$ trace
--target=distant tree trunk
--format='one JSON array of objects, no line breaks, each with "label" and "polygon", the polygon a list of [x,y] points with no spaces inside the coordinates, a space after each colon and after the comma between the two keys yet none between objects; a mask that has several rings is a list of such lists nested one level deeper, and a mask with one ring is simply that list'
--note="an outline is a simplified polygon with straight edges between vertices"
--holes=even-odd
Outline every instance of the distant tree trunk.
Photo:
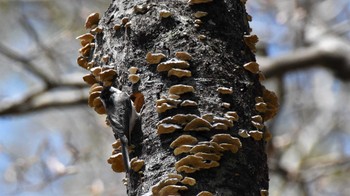
[{"label": "distant tree trunk", "polygon": [[[250,29],[247,21],[251,19],[245,9],[245,0],[214,0],[210,3],[196,4],[190,5],[186,0],[156,1],[130,0],[126,1],[113,1],[98,24],[104,30],[96,35],[94,54],[92,58],[97,65],[105,66],[102,59],[108,55],[109,59],[108,65],[113,65],[118,75],[113,85],[130,94],[139,90],[146,98],[142,115],[141,131],[132,134],[132,142],[135,146],[134,152],[130,154],[131,158],[136,156],[146,162],[142,172],[133,172],[130,182],[132,195],[146,195],[151,193],[152,186],[167,178],[169,173],[178,173],[185,177],[193,177],[197,183],[192,187],[176,181],[176,185],[185,186],[187,190],[179,190],[180,195],[196,195],[202,191],[208,191],[215,195],[256,195],[265,194],[264,190],[268,190],[268,170],[264,139],[243,138],[238,134],[239,130],[258,130],[252,123],[252,116],[261,115],[266,121],[267,117],[256,109],[257,97],[263,97],[263,87],[259,81],[259,73],[245,69],[242,65],[255,61],[254,50],[256,37],[250,35]],[[192,173],[176,172],[175,163],[188,155],[195,155],[192,151],[175,156],[169,145],[182,134],[194,136],[205,146],[209,147],[210,153],[219,155],[219,166],[208,169],[201,169]],[[210,113],[227,120],[224,116],[230,111],[235,111],[239,117],[237,122],[231,120],[235,124],[226,131],[219,118],[210,121],[210,114],[205,117],[210,124],[210,131],[205,131],[205,125],[200,126],[201,131],[184,131],[184,127],[193,119],[188,120],[187,124],[177,124],[168,120],[166,125],[175,127],[175,132],[161,135],[157,134],[157,123],[164,118],[173,116],[177,114],[194,114],[200,117]],[[193,58],[187,61],[190,65],[187,69],[175,64],[170,66],[191,71],[192,76],[179,78],[175,76],[168,77],[168,71],[157,71],[158,63],[151,64],[146,61],[147,53],[162,53],[166,56],[161,62],[170,61],[178,51],[188,52]],[[216,148],[209,142],[215,134],[228,134],[240,140],[242,147],[235,153],[222,147],[221,151]],[[180,98],[176,101],[169,99],[169,91],[170,87],[177,84],[193,85],[194,91],[180,94]],[[156,113],[156,101],[164,97],[168,105],[175,107],[162,113]],[[129,73],[128,69],[133,66],[137,67],[140,81],[133,85],[128,79]],[[216,90],[220,87],[232,88],[233,94],[221,94]],[[181,106],[184,100],[191,100],[196,102],[198,106]],[[197,19],[194,14],[199,10],[209,14]],[[169,11],[171,16],[164,18],[159,17],[161,11]],[[208,164],[215,162],[204,157],[202,164]],[[120,29],[114,30],[115,24],[121,24]],[[258,134],[264,132],[264,128],[260,126]],[[129,18],[129,23],[122,24],[122,17],[126,23]]]}]

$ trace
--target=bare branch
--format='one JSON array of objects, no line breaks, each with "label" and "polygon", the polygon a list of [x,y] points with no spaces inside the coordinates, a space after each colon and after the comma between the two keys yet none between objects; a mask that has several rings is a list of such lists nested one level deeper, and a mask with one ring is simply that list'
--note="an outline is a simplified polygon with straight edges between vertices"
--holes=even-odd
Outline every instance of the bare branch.
[{"label": "bare branch", "polygon": [[276,76],[280,76],[292,71],[318,66],[319,67],[324,67],[332,71],[339,79],[346,80],[350,80],[350,61],[349,57],[350,51],[350,46],[340,40],[336,41],[324,40],[320,44],[307,48],[303,48],[296,51],[292,53],[272,59],[268,59],[262,58],[258,60],[262,66],[262,70],[267,78],[275,77]]},{"label": "bare branch", "polygon": [[[0,115],[6,115],[23,114],[28,112],[32,112],[53,107],[60,107],[64,106],[65,107],[73,105],[81,104],[85,104],[88,96],[88,89],[53,89],[49,91],[43,91],[38,93],[34,93],[30,96],[25,99],[13,103],[9,100],[2,101],[2,107],[0,110]],[[3,105],[10,104],[10,107],[3,106]]]}]

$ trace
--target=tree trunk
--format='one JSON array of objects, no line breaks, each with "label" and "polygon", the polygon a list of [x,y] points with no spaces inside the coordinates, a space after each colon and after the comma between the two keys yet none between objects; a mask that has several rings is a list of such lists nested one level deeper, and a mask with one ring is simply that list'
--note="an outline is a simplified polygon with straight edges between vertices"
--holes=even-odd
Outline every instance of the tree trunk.
[{"label": "tree trunk", "polygon": [[[243,138],[244,131],[258,130],[252,123],[252,116],[261,115],[265,121],[269,118],[265,113],[258,112],[256,108],[257,101],[263,103],[259,96],[265,98],[263,94],[264,88],[259,81],[260,74],[243,66],[250,62],[254,62],[255,36],[249,36],[250,30],[248,23],[249,17],[246,13],[244,0],[214,0],[208,3],[190,5],[186,0],[158,1],[126,0],[128,1],[113,1],[101,19],[99,25],[104,31],[96,34],[95,49],[91,57],[97,66],[112,65],[117,72],[117,77],[113,85],[130,94],[140,91],[146,99],[142,115],[141,131],[134,131],[131,142],[135,147],[130,157],[136,157],[145,161],[145,165],[141,172],[132,172],[129,182],[130,188],[129,192],[133,195],[151,195],[153,186],[153,194],[163,187],[158,183],[167,178],[169,173],[178,173],[185,177],[192,177],[197,181],[193,187],[180,182],[168,180],[167,183],[182,186],[178,192],[182,195],[196,195],[202,191],[208,191],[215,195],[263,195],[268,188],[268,176],[267,157],[265,151],[265,140],[259,138],[264,130],[259,124],[258,119],[255,125],[261,130],[249,133],[259,135],[255,138],[251,137]],[[159,70],[159,63],[149,63],[146,59],[147,53],[163,53],[166,57],[161,60],[165,65],[172,60],[178,62],[182,57],[176,57],[175,53],[181,51],[187,52],[194,58],[185,60],[190,64],[187,69],[178,64],[173,64],[169,66],[191,71],[191,77],[184,77],[168,76],[167,67],[164,72]],[[207,158],[198,158],[192,146],[192,151],[175,156],[174,151],[169,145],[182,134],[194,136],[203,145],[207,147],[203,152],[215,154],[219,160]],[[176,171],[175,163],[188,155],[196,157],[205,165],[217,165],[211,168],[199,168],[189,173]],[[169,121],[162,123],[175,128],[175,132],[157,135],[157,123],[167,117],[171,117],[177,114],[193,114],[197,116],[188,116],[187,121],[183,124]],[[230,134],[234,141],[240,140],[242,147],[233,145],[238,151],[233,150],[223,144],[228,142],[215,142],[220,145],[215,147],[213,136],[217,134]],[[178,84],[191,85],[195,91],[182,93],[174,92],[180,96],[170,95],[173,99],[169,99],[169,88]],[[128,79],[129,73],[128,69],[133,66],[137,67],[140,81],[133,85]],[[204,125],[200,125],[197,131],[186,126],[189,122],[204,116]],[[159,114],[156,109],[156,101],[161,99],[167,103],[171,108]],[[197,18],[193,15],[198,11],[207,12],[207,16]],[[183,100],[191,100],[196,102],[198,106],[186,106],[180,103],[194,103]],[[230,111],[234,111],[240,116],[238,120],[228,115]],[[227,94],[218,92],[218,87],[226,87]],[[103,58],[108,56],[108,63],[103,63]],[[205,114],[214,114],[215,120],[210,119],[211,116]],[[167,13],[162,11],[169,11],[172,15],[165,17]],[[230,127],[227,122],[235,124]],[[120,23],[120,28],[114,27]],[[161,11],[165,16],[160,16]],[[206,122],[210,123],[209,129]],[[197,167],[188,163],[193,168]],[[233,91],[231,95],[229,88]]]}]

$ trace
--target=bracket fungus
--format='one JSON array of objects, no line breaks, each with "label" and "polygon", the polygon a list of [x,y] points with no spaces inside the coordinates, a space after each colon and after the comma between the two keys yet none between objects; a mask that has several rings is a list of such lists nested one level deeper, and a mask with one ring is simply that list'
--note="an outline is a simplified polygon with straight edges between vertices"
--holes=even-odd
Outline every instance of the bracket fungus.
[{"label": "bracket fungus", "polygon": [[167,58],[166,57],[164,54],[160,53],[152,53],[148,52],[146,56],[146,61],[150,64],[156,64],[160,63],[160,62],[163,58]]},{"label": "bracket fungus", "polygon": [[221,94],[232,94],[233,92],[232,88],[223,87],[219,87],[218,89],[217,87],[217,91]]},{"label": "bracket fungus", "polygon": [[206,160],[215,161],[219,161],[221,158],[221,154],[215,153],[214,153],[198,152],[193,155],[198,156],[204,158]]},{"label": "bracket fungus", "polygon": [[145,14],[150,8],[150,6],[146,4],[142,4],[144,5],[135,5],[134,8],[134,12],[137,14]]},{"label": "bracket fungus", "polygon": [[211,123],[214,121],[214,114],[210,113],[206,114],[205,114],[201,117]]},{"label": "bracket fungus", "polygon": [[210,192],[206,191],[202,191],[195,196],[215,196]]},{"label": "bracket fungus", "polygon": [[90,33],[95,34],[101,33],[103,30],[101,27],[96,27],[92,29],[91,28]]},{"label": "bracket fungus", "polygon": [[138,70],[138,68],[137,67],[133,67],[133,66],[128,69],[128,70],[130,74],[136,74]]},{"label": "bracket fungus", "polygon": [[230,120],[237,122],[239,118],[238,114],[236,113],[238,112],[233,111],[229,111],[225,113],[224,117]]},{"label": "bracket fungus", "polygon": [[163,123],[165,124],[159,124],[157,127],[157,134],[166,134],[175,132],[177,130],[181,129],[182,127],[178,125],[172,124],[167,124]]},{"label": "bracket fungus", "polygon": [[216,123],[212,125],[213,129],[218,130],[222,130],[226,131],[228,128],[228,126],[223,123]]},{"label": "bracket fungus", "polygon": [[166,111],[171,109],[176,108],[176,106],[168,104],[169,103],[163,103],[159,106],[156,106],[156,109],[157,113],[162,113],[166,112]]},{"label": "bracket fungus", "polygon": [[268,196],[269,194],[268,190],[264,189],[261,189],[260,192],[260,196]]},{"label": "bracket fungus", "polygon": [[180,174],[174,173],[169,173],[167,176],[170,178],[177,178],[178,180],[182,180],[183,178],[184,177]]},{"label": "bracket fungus", "polygon": [[210,131],[210,130],[212,127],[210,123],[202,118],[196,118],[191,121],[185,126],[184,131]]},{"label": "bracket fungus", "polygon": [[88,74],[84,76],[83,75],[83,79],[87,84],[92,85],[96,83],[97,83],[97,81],[93,75],[92,74]]},{"label": "bracket fungus", "polygon": [[259,112],[263,113],[266,112],[267,108],[267,104],[264,102],[259,102],[255,104],[255,109]]},{"label": "bracket fungus", "polygon": [[193,14],[195,18],[200,18],[204,17],[208,15],[208,13],[203,11],[198,11]]},{"label": "bracket fungus", "polygon": [[263,132],[256,130],[251,130],[253,131],[249,131],[249,135],[255,140],[257,141],[261,140],[263,136]]},{"label": "bracket fungus", "polygon": [[197,143],[198,143],[198,142],[197,138],[194,137],[190,135],[182,135],[180,136],[171,143],[170,146],[171,148],[175,148],[182,145],[193,145]]},{"label": "bracket fungus", "polygon": [[113,79],[117,74],[117,72],[113,69],[108,69],[103,71],[102,71],[99,76],[100,76],[100,80],[103,81],[108,81]]},{"label": "bracket fungus", "polygon": [[88,101],[88,105],[91,107],[93,107],[93,103],[94,99],[95,99],[100,96],[101,92],[93,92],[89,94]]},{"label": "bracket fungus", "polygon": [[226,118],[214,116],[213,121],[214,122],[218,123],[222,123],[229,127],[233,127],[234,123],[233,125],[233,121]]},{"label": "bracket fungus", "polygon": [[234,137],[233,137],[229,134],[217,134],[213,136],[211,142],[214,142],[218,144],[223,148],[226,150],[230,150],[232,153],[236,153],[238,150],[238,149],[242,147],[242,144],[238,138]]},{"label": "bracket fungus", "polygon": [[160,181],[155,185],[151,187],[152,195],[157,196],[161,195],[160,194],[160,190],[165,187],[169,185],[173,185],[177,184],[180,180],[178,178],[174,178],[171,177],[163,179]]},{"label": "bracket fungus", "polygon": [[250,62],[248,63],[247,63],[243,65],[244,69],[248,70],[249,71],[254,74],[257,74],[259,71],[259,64],[255,62]]},{"label": "bracket fungus", "polygon": [[189,68],[190,65],[189,64],[187,61],[180,60],[173,58],[169,60],[161,63],[157,65],[157,71],[159,72],[168,71],[172,69],[173,68],[177,68],[184,69]]},{"label": "bracket fungus", "polygon": [[206,40],[207,37],[204,35],[198,35],[198,39],[202,41]]},{"label": "bracket fungus", "polygon": [[139,74],[129,74],[128,78],[131,83],[134,84],[139,82],[140,80]]},{"label": "bracket fungus", "polygon": [[192,56],[187,52],[181,51],[179,51],[175,53],[176,58],[177,58],[184,61],[188,61],[192,59]]},{"label": "bracket fungus", "polygon": [[163,196],[176,195],[181,195],[177,192],[179,191],[183,191],[189,189],[185,186],[175,185],[168,185],[164,187],[159,191],[159,196]]},{"label": "bracket fungus", "polygon": [[87,44],[81,48],[80,47],[79,51],[82,56],[88,57],[90,54],[91,48],[95,47],[95,44],[93,43],[89,43]]},{"label": "bracket fungus", "polygon": [[193,147],[192,145],[182,145],[174,149],[174,154],[175,156],[179,155],[183,153],[189,153]]},{"label": "bracket fungus", "polygon": [[181,179],[181,183],[187,185],[194,186],[196,184],[196,180],[193,178],[189,177],[185,177],[182,181]]},{"label": "bracket fungus", "polygon": [[107,161],[107,162],[112,165],[111,166],[113,171],[116,172],[120,173],[121,172],[125,172],[125,170],[124,166],[122,153],[116,153],[118,154],[111,155]]},{"label": "bracket fungus", "polygon": [[99,18],[99,13],[91,13],[87,18],[85,22],[85,28],[88,29],[95,28],[97,25],[100,19]]},{"label": "bracket fungus", "polygon": [[88,69],[88,59],[83,56],[79,56],[77,59],[77,64],[81,67],[85,69]]},{"label": "bracket fungus", "polygon": [[258,35],[244,35],[244,41],[247,46],[254,52],[256,52],[256,47],[255,45],[259,40],[257,36]]},{"label": "bracket fungus", "polygon": [[208,3],[213,2],[213,0],[188,0],[188,4],[191,5],[197,4]]},{"label": "bracket fungus", "polygon": [[101,114],[106,114],[107,112],[104,106],[98,106],[100,107],[96,107],[93,109],[97,112],[96,113],[103,115]]},{"label": "bracket fungus", "polygon": [[256,115],[251,117],[252,121],[260,123],[263,123],[263,117],[262,119],[261,115]]},{"label": "bracket fungus", "polygon": [[215,152],[215,148],[207,144],[198,144],[194,146],[193,147],[190,151],[190,153],[194,154],[199,152],[203,152],[210,153]]},{"label": "bracket fungus", "polygon": [[194,89],[193,87],[188,85],[178,84],[179,85],[174,85],[170,87],[168,93],[171,94],[181,95],[186,93],[190,93],[190,92],[194,93]]},{"label": "bracket fungus", "polygon": [[179,78],[186,77],[190,77],[192,76],[191,71],[182,69],[172,68],[168,71],[168,77],[173,76],[175,76]]},{"label": "bracket fungus", "polygon": [[90,69],[90,72],[93,74],[95,78],[99,76],[102,70],[102,68],[100,67],[94,67]]},{"label": "bracket fungus", "polygon": [[230,103],[224,102],[222,104],[221,102],[221,107],[228,109],[230,109],[231,105]]},{"label": "bracket fungus", "polygon": [[81,35],[77,37],[75,38],[79,40],[80,40],[81,46],[85,46],[87,44],[92,42],[95,38],[91,33],[86,33]]},{"label": "bracket fungus", "polygon": [[166,10],[161,10],[159,13],[160,18],[167,18],[171,16],[172,14],[170,11]]},{"label": "bracket fungus", "polygon": [[195,101],[189,100],[185,100],[179,105],[182,107],[197,107],[198,105]]},{"label": "bracket fungus", "polygon": [[243,138],[247,138],[250,137],[250,136],[247,130],[243,129],[241,129],[238,131],[238,135]]},{"label": "bracket fungus", "polygon": [[263,115],[264,120],[266,121],[274,117],[277,113],[279,106],[277,95],[273,92],[268,90],[265,88],[263,90],[263,99],[264,99],[267,106],[265,113]]},{"label": "bracket fungus", "polygon": [[121,24],[115,24],[113,28],[113,29],[117,31],[121,29]]},{"label": "bracket fungus", "polygon": [[129,18],[128,17],[124,17],[121,19],[121,22],[124,26],[128,21],[129,23]]},{"label": "bracket fungus", "polygon": [[[175,163],[175,169],[179,172],[192,173],[198,170],[203,169],[207,169],[220,166],[218,165],[220,164],[216,161],[206,161],[204,158],[193,155],[187,155],[187,156],[181,159]],[[183,168],[187,168],[189,170],[184,171],[185,169]],[[184,167],[185,166],[187,167]]]},{"label": "bracket fungus", "polygon": [[133,170],[136,172],[138,172],[144,165],[144,160],[141,160],[136,157],[135,157],[133,158],[132,158],[130,162],[131,168]]}]

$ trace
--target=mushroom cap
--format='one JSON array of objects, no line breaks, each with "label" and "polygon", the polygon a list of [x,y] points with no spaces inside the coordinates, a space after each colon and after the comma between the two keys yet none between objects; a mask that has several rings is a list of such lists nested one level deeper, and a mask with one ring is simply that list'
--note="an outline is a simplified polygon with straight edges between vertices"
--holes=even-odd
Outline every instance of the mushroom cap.
[{"label": "mushroom cap", "polygon": [[244,35],[244,38],[243,36],[245,44],[250,48],[251,51],[252,49],[252,52],[256,52],[256,48],[255,44],[257,43],[259,39],[258,39],[257,35]]},{"label": "mushroom cap", "polygon": [[243,67],[247,70],[254,74],[257,74],[259,71],[259,64],[255,62],[250,62],[243,65]]},{"label": "mushroom cap", "polygon": [[256,103],[263,102],[264,102],[264,101],[263,97],[257,96],[259,97],[255,97],[255,101]]},{"label": "mushroom cap", "polygon": [[170,144],[171,149],[172,148],[175,148],[182,145],[193,145],[197,143],[198,143],[198,142],[197,138],[194,137],[190,135],[184,135],[186,134],[182,135],[181,135]]},{"label": "mushroom cap", "polygon": [[183,179],[183,176],[181,174],[173,173],[169,173],[167,176],[170,178],[177,178],[179,180]]},{"label": "mushroom cap", "polygon": [[253,130],[249,131],[249,134],[254,140],[259,141],[263,138],[263,132],[256,130]]},{"label": "mushroom cap", "polygon": [[210,192],[206,191],[202,191],[195,196],[212,196],[214,195]]},{"label": "mushroom cap", "polygon": [[204,114],[201,118],[205,119],[206,120],[211,123],[214,121],[214,114],[210,113],[206,114]]},{"label": "mushroom cap", "polygon": [[146,61],[150,64],[158,64],[163,58],[167,58],[166,57],[164,54],[160,53],[152,53],[148,52],[146,56]]},{"label": "mushroom cap", "polygon": [[97,81],[93,75],[92,74],[88,74],[84,76],[83,75],[83,79],[87,84],[92,85],[96,83],[97,83]]},{"label": "mushroom cap", "polygon": [[250,137],[250,136],[247,130],[243,129],[241,129],[238,131],[238,135],[242,137],[242,138],[246,138]]},{"label": "mushroom cap", "polygon": [[168,110],[175,108],[176,108],[176,106],[171,105],[167,103],[163,103],[159,106],[156,106],[156,109],[157,113],[163,113]]},{"label": "mushroom cap", "polygon": [[128,78],[131,83],[134,84],[140,81],[140,79],[139,74],[129,74]]},{"label": "mushroom cap", "polygon": [[252,121],[251,122],[255,128],[260,129],[258,130],[262,130],[264,128],[264,124],[258,122]]},{"label": "mushroom cap", "polygon": [[194,88],[193,87],[188,85],[178,84],[179,85],[174,85],[170,87],[169,92],[169,94],[173,94],[180,95],[186,93],[192,92],[192,93],[194,92]]},{"label": "mushroom cap", "polygon": [[183,191],[189,189],[185,186],[175,185],[168,185],[164,187],[159,191],[159,196],[163,196],[176,195],[181,195],[177,192],[179,191]]},{"label": "mushroom cap", "polygon": [[81,48],[80,47],[79,51],[82,56],[88,57],[90,54],[91,48],[95,46],[95,44],[93,43],[89,43],[87,44]]},{"label": "mushroom cap", "polygon": [[128,21],[129,23],[129,18],[128,17],[124,17],[121,19],[121,22],[124,26]]},{"label": "mushroom cap", "polygon": [[109,69],[105,70],[100,73],[100,77],[101,81],[109,81],[113,79],[117,74],[116,70],[112,69]]},{"label": "mushroom cap", "polygon": [[102,70],[102,68],[100,67],[94,67],[90,69],[90,72],[96,77],[98,77],[100,74]]},{"label": "mushroom cap", "polygon": [[279,107],[278,99],[277,95],[273,92],[268,90],[265,88],[263,90],[263,100],[264,98],[266,105],[267,103],[267,108],[264,114],[263,115],[264,120],[266,121],[272,118],[277,114]]},{"label": "mushroom cap", "polygon": [[125,172],[124,166],[122,153],[118,153],[116,154],[115,154],[109,157],[109,160],[108,158],[107,162],[112,165],[112,170],[115,172],[119,172],[117,173],[124,172]]},{"label": "mushroom cap", "polygon": [[84,46],[89,43],[90,43],[95,39],[94,35],[93,35],[90,33],[86,33],[81,35],[75,38],[79,40],[80,40],[82,46]]},{"label": "mushroom cap", "polygon": [[191,71],[182,69],[172,68],[168,71],[168,77],[173,76],[175,76],[179,78],[186,77],[190,77],[192,76]]},{"label": "mushroom cap", "polygon": [[91,28],[90,33],[95,34],[101,33],[103,30],[104,29],[100,27],[96,27],[92,29]]},{"label": "mushroom cap", "polygon": [[136,172],[138,172],[144,165],[144,160],[141,160],[136,157],[132,158],[134,159],[131,159],[130,163],[131,165],[131,169],[135,171]]},{"label": "mushroom cap", "polygon": [[211,146],[204,144],[198,144],[194,146],[193,147],[190,151],[190,153],[194,154],[200,152],[210,153],[215,152],[215,148]]},{"label": "mushroom cap", "polygon": [[164,187],[170,185],[174,185],[178,183],[179,181],[179,179],[177,178],[166,178],[164,179],[163,179],[156,184],[157,185],[152,186],[151,190],[152,190],[153,195],[159,195],[160,190]]},{"label": "mushroom cap", "polygon": [[229,111],[225,113],[225,118],[232,120],[232,121],[236,121],[237,122],[239,118],[238,114],[236,113],[238,112],[233,111]]},{"label": "mushroom cap", "polygon": [[215,123],[212,125],[213,129],[218,130],[225,130],[225,132],[228,128],[228,126],[223,123],[218,122],[220,123]]},{"label": "mushroom cap", "polygon": [[130,74],[136,74],[138,70],[138,68],[133,66],[128,69],[128,70]]},{"label": "mushroom cap", "polygon": [[263,113],[266,112],[267,108],[267,104],[264,102],[260,102],[255,104],[255,109],[259,112]]},{"label": "mushroom cap", "polygon": [[104,106],[98,106],[100,107],[95,107],[94,109],[97,113],[102,115],[107,113],[107,112]]},{"label": "mushroom cap", "polygon": [[121,29],[121,24],[115,24],[113,28],[113,29],[117,31],[117,30]]},{"label": "mushroom cap", "polygon": [[217,87],[217,91],[221,94],[232,94],[233,92],[232,88],[223,87],[219,87],[218,89]]},{"label": "mushroom cap", "polygon": [[203,11],[198,11],[193,14],[195,18],[200,18],[204,17],[208,15],[208,13]]},{"label": "mushroom cap", "polygon": [[177,170],[179,172],[189,173],[193,173],[199,170],[198,168],[190,167],[192,166],[182,165],[184,166],[180,166]]},{"label": "mushroom cap", "polygon": [[174,58],[172,59],[171,59],[167,61],[163,62],[159,64],[158,63],[157,70],[159,72],[168,71],[173,68],[177,68],[184,69],[189,68],[190,65],[189,64],[187,61],[179,60]]},{"label": "mushroom cap", "polygon": [[221,143],[220,146],[226,150],[231,151],[233,153],[237,153],[239,149],[239,147],[233,144],[225,143]]},{"label": "mushroom cap", "polygon": [[179,105],[182,107],[197,107],[198,106],[196,102],[191,100],[185,100]]},{"label": "mushroom cap", "polygon": [[261,115],[255,115],[251,117],[252,121],[260,123],[263,123],[263,119]]},{"label": "mushroom cap", "polygon": [[104,107],[102,100],[100,97],[96,97],[93,101],[92,105],[94,106],[92,107]]},{"label": "mushroom cap", "polygon": [[159,13],[160,18],[167,18],[171,16],[172,14],[170,11],[166,10],[161,10]]},{"label": "mushroom cap", "polygon": [[196,184],[196,180],[193,178],[189,177],[185,177],[181,182],[183,184],[193,186]]},{"label": "mushroom cap", "polygon": [[77,64],[83,68],[86,69],[88,68],[88,62],[87,58],[83,57],[84,56],[79,56],[77,59]]},{"label": "mushroom cap", "polygon": [[177,130],[181,129],[182,127],[178,125],[172,124],[168,124],[162,123],[164,124],[159,124],[157,127],[157,134],[165,134],[175,132]]},{"label": "mushroom cap", "polygon": [[204,160],[202,157],[200,157],[193,155],[187,155],[187,156],[181,159],[175,163],[175,168],[177,169],[181,166],[185,165],[195,167],[193,168],[198,168],[198,166],[203,164]]},{"label": "mushroom cap", "polygon": [[175,53],[176,58],[177,58],[184,61],[188,61],[192,59],[192,56],[187,52],[181,51],[179,51]]},{"label": "mushroom cap", "polygon": [[211,142],[215,142],[219,144],[226,143],[235,145],[239,147],[239,148],[242,147],[242,144],[238,138],[234,137],[233,137],[229,134],[217,134],[213,136]]},{"label": "mushroom cap", "polygon": [[195,24],[201,25],[200,24],[204,23],[199,19],[195,19],[194,23],[195,21]]},{"label": "mushroom cap", "polygon": [[86,29],[93,28],[94,25],[97,25],[100,19],[99,18],[99,13],[91,13],[87,18],[85,22],[85,27]]},{"label": "mushroom cap", "polygon": [[91,107],[93,107],[93,101],[100,96],[101,92],[96,91],[98,92],[93,92],[89,94],[88,101],[88,105]]},{"label": "mushroom cap", "polygon": [[212,2],[214,0],[188,0],[188,4],[191,5],[197,4],[208,3]]},{"label": "mushroom cap", "polygon": [[226,150],[217,143],[215,142],[210,142],[210,146],[213,147],[216,152],[222,152]]},{"label": "mushroom cap", "polygon": [[210,131],[210,130],[212,127],[210,123],[202,118],[196,118],[191,121],[185,126],[184,131]]},{"label": "mushroom cap", "polygon": [[190,152],[193,146],[194,145],[183,145],[176,147],[174,150],[174,154],[175,156],[179,155],[183,153],[186,153]]},{"label": "mushroom cap", "polygon": [[214,116],[213,122],[218,123],[222,123],[226,125],[228,127],[233,127],[234,123],[233,125],[233,121],[226,118]]},{"label": "mushroom cap", "polygon": [[195,156],[198,156],[204,158],[206,160],[219,161],[221,159],[221,155],[216,153],[210,153],[202,152],[199,152],[195,153]]}]

